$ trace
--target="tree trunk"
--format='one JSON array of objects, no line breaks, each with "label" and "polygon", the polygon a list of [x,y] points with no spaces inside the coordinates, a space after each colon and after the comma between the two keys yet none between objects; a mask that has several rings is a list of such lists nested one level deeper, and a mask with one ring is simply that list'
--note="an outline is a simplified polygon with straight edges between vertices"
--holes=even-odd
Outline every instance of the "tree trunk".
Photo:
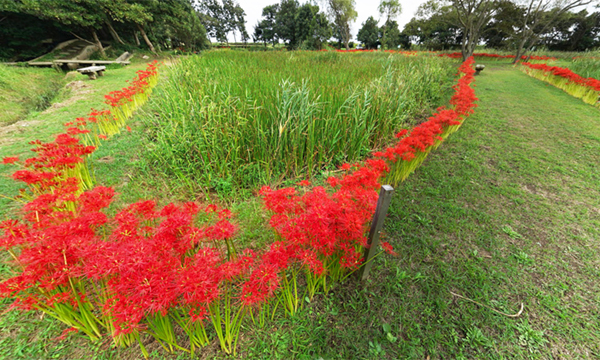
[{"label": "tree trunk", "polygon": [[345,30],[343,34],[345,47],[347,52],[349,49],[349,43],[350,37],[349,28],[345,29],[343,30]]},{"label": "tree trunk", "polygon": [[150,48],[151,52],[156,53],[155,49],[149,38],[148,38],[146,33],[141,25],[137,24],[137,26],[144,40],[148,46]]},{"label": "tree trunk", "polygon": [[138,31],[133,31],[135,41],[137,46],[139,47],[141,45],[140,42],[137,32]]},{"label": "tree trunk", "polygon": [[114,40],[122,44],[125,44],[119,36],[115,29],[113,27],[111,23],[108,20],[105,22],[108,28],[110,33]]},{"label": "tree trunk", "polygon": [[96,29],[92,29],[92,35],[97,48],[99,49],[103,57],[106,57],[106,54],[102,45],[99,39],[95,30]]},{"label": "tree trunk", "polygon": [[527,42],[529,40],[527,36],[525,36],[522,41],[519,42],[519,47],[518,45],[516,56],[515,54],[515,59],[513,60],[513,64],[516,64],[520,59],[524,52],[524,49]]}]

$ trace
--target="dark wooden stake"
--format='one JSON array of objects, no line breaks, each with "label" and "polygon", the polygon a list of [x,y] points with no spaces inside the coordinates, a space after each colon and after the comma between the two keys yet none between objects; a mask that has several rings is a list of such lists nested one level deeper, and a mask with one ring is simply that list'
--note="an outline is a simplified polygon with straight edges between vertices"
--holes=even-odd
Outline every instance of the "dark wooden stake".
[{"label": "dark wooden stake", "polygon": [[383,185],[381,188],[377,205],[373,218],[372,223],[367,241],[368,246],[365,250],[364,255],[364,262],[359,273],[359,279],[364,280],[368,278],[370,269],[372,266],[372,259],[378,251],[380,234],[384,223],[394,190],[393,186],[387,185]]}]

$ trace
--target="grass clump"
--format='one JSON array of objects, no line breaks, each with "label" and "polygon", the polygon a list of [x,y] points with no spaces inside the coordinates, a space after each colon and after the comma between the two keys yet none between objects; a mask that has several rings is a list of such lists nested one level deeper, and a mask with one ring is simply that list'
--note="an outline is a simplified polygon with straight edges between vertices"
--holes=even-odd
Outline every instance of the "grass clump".
[{"label": "grass clump", "polygon": [[41,69],[13,67],[0,65],[0,108],[2,108],[2,112],[0,112],[0,126],[7,125],[25,118],[30,111],[39,111],[43,110],[50,105],[58,89],[62,88],[64,76],[52,69]]},{"label": "grass clump", "polygon": [[228,192],[232,186],[251,186],[279,180],[285,177],[312,176],[320,170],[361,159],[373,149],[382,146],[400,128],[414,125],[413,119],[441,103],[455,71],[448,60],[428,57],[410,58],[382,53],[342,54],[331,52],[257,53],[222,51],[213,51],[203,55],[183,59],[171,69],[169,77],[153,100],[154,117],[148,119],[149,134],[148,159],[169,175]]}]

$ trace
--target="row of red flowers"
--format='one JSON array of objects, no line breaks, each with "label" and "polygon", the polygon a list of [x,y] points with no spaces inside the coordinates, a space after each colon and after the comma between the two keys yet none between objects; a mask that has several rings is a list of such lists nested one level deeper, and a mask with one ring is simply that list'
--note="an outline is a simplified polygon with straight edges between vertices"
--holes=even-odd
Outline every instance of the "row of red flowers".
[{"label": "row of red flowers", "polygon": [[[501,59],[514,59],[516,55],[503,55],[487,53],[474,53],[472,57],[478,58]],[[539,56],[533,55],[529,56],[521,55],[521,60],[531,59],[532,60],[558,60],[554,57],[544,56]],[[437,56],[443,57],[447,57],[457,59],[462,59],[462,53],[458,52],[453,53],[442,53]]]},{"label": "row of red flowers", "polygon": [[521,65],[528,67],[535,70],[540,70],[544,72],[552,74],[552,75],[567,79],[569,82],[573,83],[590,88],[596,91],[600,91],[600,80],[593,78],[585,78],[573,72],[569,69],[555,66],[549,66],[545,64],[533,64],[526,62],[522,62]]},{"label": "row of red flowers", "polygon": [[[462,64],[450,108],[440,108],[429,120],[410,131],[399,131],[397,144],[374,154],[375,158],[360,163],[343,165],[344,176],[328,178],[327,185],[307,189],[308,181],[299,182],[300,188],[272,189],[266,186],[259,191],[265,206],[271,213],[270,223],[278,240],[262,251],[238,251],[233,240],[238,227],[231,221],[231,212],[213,205],[202,206],[189,202],[178,206],[171,204],[159,209],[153,201],[140,201],[109,217],[105,211],[114,199],[114,189],[104,187],[86,188],[76,169],[95,148],[81,143],[87,139],[89,119],[79,119],[69,126],[69,133],[59,135],[52,144],[35,143],[38,156],[24,162],[26,170],[16,171],[14,178],[26,183],[31,191],[22,193],[30,200],[23,208],[22,220],[2,221],[0,243],[13,257],[16,275],[0,284],[0,296],[15,299],[14,308],[42,310],[95,340],[107,334],[120,346],[128,346],[137,341],[143,352],[147,355],[140,339],[142,332],[151,335],[168,351],[180,350],[193,352],[208,343],[215,335],[224,351],[234,354],[241,325],[247,314],[256,322],[261,322],[279,308],[292,315],[298,310],[305,296],[312,298],[318,290],[325,292],[362,265],[362,253],[366,243],[365,234],[375,208],[378,190],[383,179],[396,183],[400,182],[474,110],[476,98],[472,87],[474,59],[470,58]],[[124,115],[130,111],[129,104],[148,92],[157,75],[154,63],[146,73],[140,73],[131,87],[109,95],[106,99],[113,108],[105,115],[110,118],[117,108]],[[188,340],[182,343],[175,335],[177,326],[187,334]],[[305,282],[304,294],[299,293],[298,282]],[[383,243],[384,250],[394,252],[389,244]],[[14,163],[16,158],[5,158],[3,163]]]}]

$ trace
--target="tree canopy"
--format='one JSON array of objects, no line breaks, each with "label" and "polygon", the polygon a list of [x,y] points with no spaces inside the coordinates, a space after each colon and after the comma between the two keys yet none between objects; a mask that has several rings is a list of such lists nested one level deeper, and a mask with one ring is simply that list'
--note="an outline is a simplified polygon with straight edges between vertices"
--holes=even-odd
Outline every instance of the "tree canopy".
[{"label": "tree canopy", "polygon": [[[137,34],[141,35],[150,50],[155,51],[155,44],[164,47],[183,46],[193,49],[207,46],[206,32],[199,19],[196,11],[191,0],[27,0],[0,0],[0,13],[6,16],[27,15],[45,22],[45,26],[50,23],[64,32],[95,44],[103,52],[102,40],[111,39],[122,44],[126,42],[139,41]],[[41,25],[37,24],[23,24],[24,27],[35,27]]]}]

